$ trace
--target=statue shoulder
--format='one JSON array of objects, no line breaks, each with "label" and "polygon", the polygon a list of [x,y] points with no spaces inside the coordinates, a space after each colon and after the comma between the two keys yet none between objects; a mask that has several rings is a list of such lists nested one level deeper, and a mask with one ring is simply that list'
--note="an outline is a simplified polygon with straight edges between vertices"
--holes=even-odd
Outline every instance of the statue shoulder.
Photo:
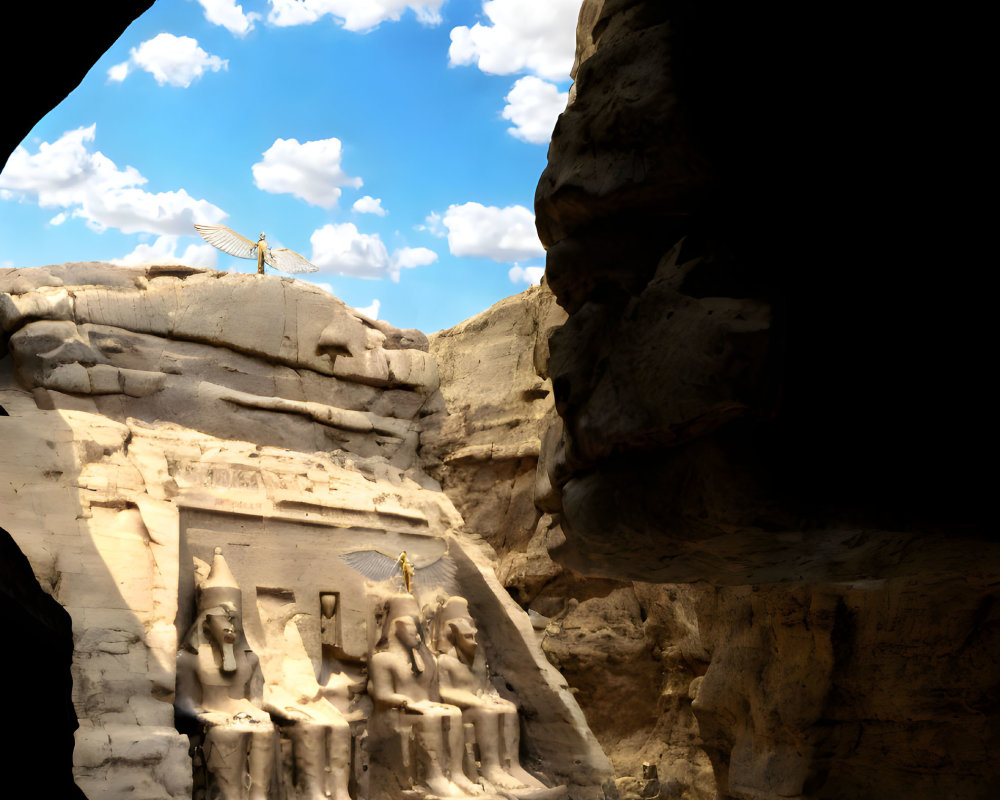
[{"label": "statue shoulder", "polygon": [[393,654],[387,651],[383,651],[372,654],[369,660],[369,664],[373,667],[383,665],[388,665],[394,662]]},{"label": "statue shoulder", "polygon": [[384,651],[373,654],[370,658],[369,663],[370,674],[385,673],[397,674],[400,670],[403,664],[398,654],[388,651]]}]

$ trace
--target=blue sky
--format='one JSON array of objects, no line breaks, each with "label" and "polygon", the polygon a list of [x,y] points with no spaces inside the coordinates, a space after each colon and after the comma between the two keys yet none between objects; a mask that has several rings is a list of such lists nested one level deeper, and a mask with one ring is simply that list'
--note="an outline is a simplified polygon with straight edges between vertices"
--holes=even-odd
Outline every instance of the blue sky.
[{"label": "blue sky", "polygon": [[125,263],[175,263],[252,272],[257,264],[218,252],[198,237],[192,223],[226,224],[253,241],[264,230],[272,247],[291,247],[322,269],[306,277],[351,304],[399,326],[431,331],[452,326],[539,279],[545,258],[533,225],[532,201],[554,119],[565,106],[580,0],[248,0],[158,0],[95,65],[79,88],[35,126],[0,175],[0,266],[34,266],[91,259]]}]

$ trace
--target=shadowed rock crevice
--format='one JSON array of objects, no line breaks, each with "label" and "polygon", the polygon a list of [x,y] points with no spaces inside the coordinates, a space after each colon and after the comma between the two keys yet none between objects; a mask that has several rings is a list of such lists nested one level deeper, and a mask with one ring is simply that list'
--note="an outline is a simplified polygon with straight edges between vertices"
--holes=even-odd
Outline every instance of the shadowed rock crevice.
[{"label": "shadowed rock crevice", "polygon": [[[535,200],[537,230],[547,249],[546,279],[568,319],[550,337],[549,373],[561,425],[552,425],[538,456],[549,523],[548,549],[562,568],[608,579],[691,583],[694,629],[707,669],[690,682],[689,694],[722,799],[986,796],[999,771],[982,746],[998,734],[989,711],[997,682],[993,661],[965,655],[992,640],[992,597],[1000,569],[998,539],[984,523],[989,489],[977,450],[991,429],[982,364],[990,363],[984,292],[970,298],[968,277],[939,271],[943,252],[951,263],[983,263],[982,253],[969,253],[968,221],[955,212],[952,153],[967,150],[949,116],[930,118],[894,65],[922,63],[910,43],[928,40],[891,13],[832,18],[817,8],[773,9],[717,3],[586,0],[581,10],[573,91],[555,130]],[[930,71],[966,100],[965,79],[936,55]],[[636,695],[650,687],[637,669]]]},{"label": "shadowed rock crevice", "polygon": [[79,725],[71,699],[73,640],[70,616],[38,583],[27,560],[6,530],[0,529],[0,626],[9,644],[6,655],[0,662],[0,679],[7,690],[5,709],[8,731],[4,739],[3,763],[8,774],[19,774],[30,784],[32,796],[85,800],[85,795],[73,782],[73,733]]}]

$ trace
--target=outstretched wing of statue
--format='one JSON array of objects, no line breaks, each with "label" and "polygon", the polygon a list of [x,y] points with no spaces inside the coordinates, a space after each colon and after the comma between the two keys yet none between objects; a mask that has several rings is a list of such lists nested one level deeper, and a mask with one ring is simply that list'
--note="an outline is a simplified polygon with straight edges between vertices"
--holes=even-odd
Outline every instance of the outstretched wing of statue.
[{"label": "outstretched wing of statue", "polygon": [[419,586],[427,589],[439,587],[449,594],[457,594],[456,578],[457,568],[456,562],[448,555],[444,554],[440,558],[425,566],[415,568],[415,576]]},{"label": "outstretched wing of statue", "polygon": [[293,274],[316,272],[320,269],[298,253],[289,249],[281,249],[265,251],[264,259],[266,263],[275,268],[286,273]]},{"label": "outstretched wing of statue", "polygon": [[258,249],[257,244],[242,236],[225,225],[206,225],[194,224],[195,230],[210,244],[228,254],[237,257],[249,259],[256,259]]},{"label": "outstretched wing of statue", "polygon": [[375,549],[354,551],[340,554],[341,558],[351,567],[369,579],[378,582],[387,580],[400,573],[398,559]]},{"label": "outstretched wing of statue", "polygon": [[[387,580],[402,573],[399,556],[394,557],[376,549],[343,552],[340,557],[351,567],[369,579],[377,582]],[[423,589],[439,587],[452,594],[457,591],[455,580],[457,569],[456,564],[447,552],[432,561],[421,566],[413,566],[414,577],[418,586]]]}]

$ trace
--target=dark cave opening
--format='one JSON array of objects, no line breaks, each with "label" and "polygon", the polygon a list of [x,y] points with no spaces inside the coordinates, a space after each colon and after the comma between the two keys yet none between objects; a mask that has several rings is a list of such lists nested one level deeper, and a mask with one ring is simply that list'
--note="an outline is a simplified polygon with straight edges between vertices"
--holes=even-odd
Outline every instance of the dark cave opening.
[{"label": "dark cave opening", "polygon": [[0,626],[8,638],[10,655],[0,660],[0,682],[7,690],[5,713],[8,724],[2,754],[5,775],[22,775],[30,784],[32,796],[86,800],[84,793],[75,785],[72,774],[74,735],[78,723],[71,696],[72,686],[71,667],[73,648],[71,621],[68,612],[40,587],[27,559],[7,531],[0,527]]}]

